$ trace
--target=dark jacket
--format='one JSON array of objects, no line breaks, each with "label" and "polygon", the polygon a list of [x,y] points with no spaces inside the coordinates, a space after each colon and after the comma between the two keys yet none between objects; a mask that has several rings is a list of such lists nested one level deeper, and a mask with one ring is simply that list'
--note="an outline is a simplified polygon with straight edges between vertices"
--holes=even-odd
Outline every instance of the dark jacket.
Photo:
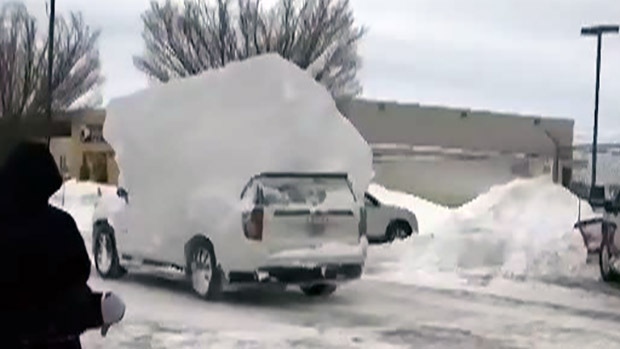
[{"label": "dark jacket", "polygon": [[17,146],[9,156],[0,172],[0,289],[0,338],[31,339],[59,338],[79,335],[88,328],[101,326],[101,315],[97,295],[93,294],[87,286],[91,265],[84,242],[73,218],[65,212],[49,205],[49,198],[62,186],[62,179],[54,160],[45,145],[34,143],[22,143]]}]

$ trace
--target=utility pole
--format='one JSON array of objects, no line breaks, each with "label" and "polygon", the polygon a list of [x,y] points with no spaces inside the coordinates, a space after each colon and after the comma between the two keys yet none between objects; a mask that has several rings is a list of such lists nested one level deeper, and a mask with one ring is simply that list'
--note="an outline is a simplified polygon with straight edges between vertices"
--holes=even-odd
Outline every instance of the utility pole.
[{"label": "utility pole", "polygon": [[600,81],[601,64],[602,42],[602,36],[605,34],[617,34],[620,29],[618,25],[597,25],[599,26],[585,27],[581,28],[581,35],[586,36],[597,36],[596,76],[595,95],[594,123],[593,130],[592,159],[591,187],[590,190],[591,194],[596,184],[597,151],[598,127],[599,101]]},{"label": "utility pole", "polygon": [[[53,95],[52,97],[53,87],[53,66],[54,44],[55,8],[55,0],[50,0],[50,11],[48,37],[48,63],[47,96],[47,118],[50,123],[52,122],[52,103]],[[47,145],[49,149],[51,141],[51,135],[47,137]]]}]

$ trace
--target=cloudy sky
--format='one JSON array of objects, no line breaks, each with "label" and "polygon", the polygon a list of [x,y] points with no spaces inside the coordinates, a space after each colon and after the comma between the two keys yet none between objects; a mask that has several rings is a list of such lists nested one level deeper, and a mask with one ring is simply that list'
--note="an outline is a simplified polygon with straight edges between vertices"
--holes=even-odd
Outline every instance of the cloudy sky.
[{"label": "cloudy sky", "polygon": [[[370,29],[361,46],[364,67],[360,74],[364,89],[363,96],[368,98],[513,112],[575,119],[577,138],[591,137],[594,91],[596,41],[592,38],[579,37],[580,28],[584,25],[607,23],[620,23],[620,0],[351,0],[359,22]],[[140,14],[148,5],[149,0],[57,0],[57,11],[82,10],[91,25],[102,28],[101,51],[106,82],[103,92],[105,100],[145,87],[147,79],[133,67],[131,57],[142,50]],[[600,131],[604,140],[620,142],[620,36],[610,36],[604,39],[600,113]],[[45,10],[45,0],[26,0],[29,9],[41,16]]]}]

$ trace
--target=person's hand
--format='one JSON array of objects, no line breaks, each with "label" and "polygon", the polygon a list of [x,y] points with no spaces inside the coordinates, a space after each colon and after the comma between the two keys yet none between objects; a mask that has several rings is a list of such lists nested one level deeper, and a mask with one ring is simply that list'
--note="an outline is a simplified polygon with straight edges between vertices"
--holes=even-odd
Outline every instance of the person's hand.
[{"label": "person's hand", "polygon": [[125,312],[125,305],[123,301],[118,296],[111,292],[107,292],[102,295],[101,306],[102,315],[103,321],[103,325],[101,328],[101,334],[104,338],[106,336],[110,326],[119,322],[123,319]]}]

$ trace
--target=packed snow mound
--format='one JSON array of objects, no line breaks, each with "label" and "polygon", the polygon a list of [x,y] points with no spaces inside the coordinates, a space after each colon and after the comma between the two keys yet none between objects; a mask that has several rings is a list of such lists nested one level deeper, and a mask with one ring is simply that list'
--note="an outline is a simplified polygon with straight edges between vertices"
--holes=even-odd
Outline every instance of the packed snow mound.
[{"label": "packed snow mound", "polygon": [[61,188],[50,198],[50,204],[59,208],[69,213],[74,219],[83,237],[89,255],[91,254],[93,217],[96,207],[102,197],[116,197],[116,188],[113,186],[90,182],[80,182],[73,179],[65,182]]},{"label": "packed snow mound", "polygon": [[[306,72],[274,53],[228,64],[225,68],[208,71],[200,75],[152,87],[129,96],[116,99],[109,102],[103,136],[113,147],[122,175],[122,185],[128,189],[132,202],[129,227],[147,232],[151,228],[177,230],[186,228],[184,220],[191,208],[187,206],[196,194],[216,198],[225,205],[217,204],[219,210],[236,206],[243,188],[251,177],[262,172],[347,172],[357,195],[362,195],[367,188],[373,175],[371,149],[355,127],[339,113],[329,92]],[[219,220],[226,216],[220,212],[213,215]],[[231,219],[238,220],[238,215],[230,215]]]},{"label": "packed snow mound", "polygon": [[[563,187],[555,184],[547,177],[531,179],[519,179],[504,185],[496,186],[471,202],[453,210],[450,214],[442,214],[441,228],[435,229],[433,235],[416,237],[371,251],[370,258],[380,264],[375,269],[386,272],[384,276],[403,281],[442,272],[470,275],[501,276],[511,278],[548,278],[581,275],[586,271],[587,250],[580,235],[572,228],[578,217],[579,199]],[[589,206],[583,202],[581,210],[582,218],[597,216]],[[424,217],[419,216],[419,220],[423,223]]]},{"label": "packed snow mound", "polygon": [[61,188],[50,198],[50,204],[62,209],[71,214],[76,222],[80,231],[90,233],[92,229],[92,216],[95,205],[100,200],[100,196],[113,196],[116,192],[116,188],[112,186],[90,182],[82,182],[72,179],[65,182]]},{"label": "packed snow mound", "polygon": [[[469,267],[481,265],[500,266],[505,274],[520,276],[539,276],[570,275],[586,263],[587,251],[581,236],[574,231],[573,226],[578,219],[579,209],[579,199],[564,187],[554,184],[548,176],[534,179],[520,179],[503,186],[496,186],[487,193],[458,209],[453,232],[471,233],[480,237],[488,237],[492,239],[481,244],[492,247],[490,253],[480,254],[475,252],[478,240],[461,247],[459,260],[454,261],[457,266]],[[581,214],[583,219],[597,216],[588,204],[582,204]]]}]

